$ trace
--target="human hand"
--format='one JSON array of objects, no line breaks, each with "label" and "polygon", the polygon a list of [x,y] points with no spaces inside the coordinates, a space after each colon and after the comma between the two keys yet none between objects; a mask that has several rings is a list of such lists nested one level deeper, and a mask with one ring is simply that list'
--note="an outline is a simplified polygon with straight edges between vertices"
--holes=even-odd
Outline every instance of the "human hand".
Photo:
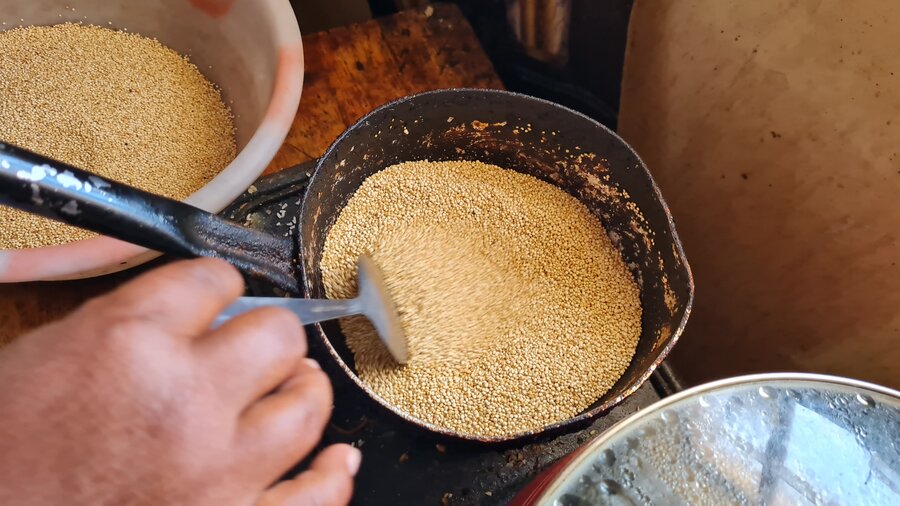
[{"label": "human hand", "polygon": [[149,272],[109,294],[90,301],[64,319],[35,330],[0,351],[0,505],[104,504],[331,505],[348,503],[352,492],[352,478],[360,463],[359,451],[344,444],[325,448],[306,471],[289,481],[274,483],[316,445],[331,413],[332,395],[328,379],[315,362],[305,358],[306,342],[302,326],[293,314],[278,308],[259,309],[234,318],[214,331],[208,329],[217,314],[243,292],[243,281],[236,271],[221,260],[202,259],[174,263]]}]

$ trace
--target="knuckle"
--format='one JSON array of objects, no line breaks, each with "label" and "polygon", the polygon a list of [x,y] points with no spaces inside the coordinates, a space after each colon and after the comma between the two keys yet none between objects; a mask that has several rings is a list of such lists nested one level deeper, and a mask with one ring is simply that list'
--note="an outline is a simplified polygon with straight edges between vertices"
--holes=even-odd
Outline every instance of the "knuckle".
[{"label": "knuckle", "polygon": [[172,373],[175,379],[163,385],[155,375],[147,381],[139,381],[134,390],[142,395],[140,401],[143,411],[143,421],[146,432],[153,439],[183,444],[185,448],[198,444],[199,439],[209,438],[217,433],[219,425],[226,423],[214,392],[204,384],[182,370],[175,369]]},{"label": "knuckle", "polygon": [[186,270],[188,276],[199,286],[205,286],[212,290],[220,290],[229,289],[236,285],[243,285],[243,279],[233,266],[222,260],[211,258],[204,258],[188,261],[187,264],[190,268]]},{"label": "knuckle", "polygon": [[220,261],[209,259],[198,259],[200,260],[188,261],[185,265],[187,268],[186,273],[190,280],[201,286],[215,287],[217,285],[221,284],[223,276],[227,276],[226,271],[220,264]]},{"label": "knuckle", "polygon": [[259,316],[264,319],[269,323],[279,329],[291,332],[303,333],[302,325],[297,317],[294,313],[287,309],[279,307],[270,306],[258,309]]},{"label": "knuckle", "polygon": [[256,310],[260,322],[264,324],[265,331],[268,338],[278,341],[279,346],[287,353],[293,355],[298,359],[306,354],[305,335],[302,326],[296,316],[287,309],[275,307],[267,307]]},{"label": "knuckle", "polygon": [[[165,319],[165,315],[153,310],[138,302],[134,303],[123,304],[111,297],[101,297],[89,301],[80,308],[76,316],[80,323],[91,329],[100,346],[111,346],[115,349],[122,350],[141,345],[149,341],[143,338],[149,334],[158,334],[159,322]],[[153,339],[152,342],[158,342],[158,339]]]},{"label": "knuckle", "polygon": [[332,386],[326,374],[321,371],[308,372],[304,380],[304,386],[299,393],[302,402],[310,402],[315,404],[319,409],[323,409],[330,413],[333,397]]},{"label": "knuckle", "polygon": [[151,439],[172,442],[177,442],[189,439],[190,435],[191,419],[179,401],[170,397],[160,396],[162,397],[148,397],[145,405],[143,421],[146,433]]},{"label": "knuckle", "polygon": [[327,375],[323,371],[319,370],[315,370],[310,372],[309,371],[310,378],[316,388],[316,390],[325,394],[330,398],[332,394],[332,389],[330,381]]},{"label": "knuckle", "polygon": [[107,295],[93,298],[81,305],[70,317],[77,320],[78,324],[92,328],[99,328],[97,333],[102,333],[113,321],[122,317],[122,312],[120,309],[123,305],[118,303],[114,295]]},{"label": "knuckle", "polygon": [[101,347],[106,350],[114,352],[118,355],[129,355],[147,341],[148,325],[145,318],[132,314],[114,314],[109,315],[105,322],[99,323],[100,327],[98,334]]}]

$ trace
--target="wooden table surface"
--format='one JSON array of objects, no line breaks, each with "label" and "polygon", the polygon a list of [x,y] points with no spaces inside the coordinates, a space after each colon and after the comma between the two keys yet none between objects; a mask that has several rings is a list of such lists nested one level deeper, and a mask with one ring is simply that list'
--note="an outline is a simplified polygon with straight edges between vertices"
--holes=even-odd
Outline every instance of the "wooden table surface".
[{"label": "wooden table surface", "polygon": [[[337,136],[364,114],[382,104],[405,95],[433,89],[457,87],[503,88],[501,83],[470,27],[456,7],[451,5],[437,5],[422,9],[403,12],[394,16],[304,36],[305,75],[302,96],[296,118],[284,144],[265,172],[270,173],[320,156]],[[131,278],[145,267],[112,275],[79,281],[11,284],[0,285],[0,345],[36,326],[63,316],[88,298],[105,292]]]}]

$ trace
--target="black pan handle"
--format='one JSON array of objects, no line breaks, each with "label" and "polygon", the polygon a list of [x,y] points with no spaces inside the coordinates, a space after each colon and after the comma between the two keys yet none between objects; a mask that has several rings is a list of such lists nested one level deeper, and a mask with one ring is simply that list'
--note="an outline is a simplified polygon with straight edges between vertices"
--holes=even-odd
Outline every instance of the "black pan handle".
[{"label": "black pan handle", "polygon": [[186,258],[204,256],[224,259],[248,275],[259,278],[291,294],[299,293],[294,243],[292,238],[277,237],[234,224],[217,216],[181,202],[137,189],[14,146],[0,142],[0,203],[154,250]]}]

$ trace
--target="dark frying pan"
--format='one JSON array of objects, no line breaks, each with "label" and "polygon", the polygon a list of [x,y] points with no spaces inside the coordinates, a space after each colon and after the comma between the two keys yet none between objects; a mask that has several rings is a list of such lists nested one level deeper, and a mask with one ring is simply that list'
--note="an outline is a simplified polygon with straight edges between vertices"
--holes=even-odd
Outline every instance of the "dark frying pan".
[{"label": "dark frying pan", "polygon": [[339,137],[322,157],[308,187],[301,212],[300,241],[302,249],[304,294],[310,298],[326,296],[319,267],[326,235],[351,196],[368,176],[398,162],[427,159],[434,161],[468,159],[477,160],[532,175],[557,186],[579,199],[601,220],[640,285],[643,310],[642,332],[634,357],[619,382],[581,414],[538,431],[499,437],[472,437],[432,426],[390,406],[356,376],[352,355],[336,321],[315,325],[316,332],[345,372],[374,399],[408,421],[440,433],[482,441],[505,441],[578,426],[605,412],[637,390],[669,353],[685,326],[693,300],[694,283],[667,205],[642,160],[619,136],[590,118],[556,104],[520,94],[494,90],[448,89],[409,96],[383,106],[366,115]]},{"label": "dark frying pan", "polygon": [[[301,284],[306,297],[325,297],[321,274],[318,268],[326,235],[344,205],[366,177],[396,162],[420,159],[441,160],[471,158],[532,174],[569,192],[598,214],[640,283],[643,309],[643,330],[634,359],[618,383],[582,414],[539,431],[560,430],[578,425],[602,413],[638,389],[670,351],[685,325],[693,297],[693,281],[666,205],[642,161],[621,139],[603,126],[578,113],[548,102],[507,92],[479,90],[443,90],[404,98],[375,110],[346,131],[321,158],[304,199],[298,240],[276,237],[234,224],[185,204],[136,189],[14,147],[0,143],[0,202],[149,248],[182,257],[209,256],[227,259],[245,273],[268,283],[288,295],[297,295]],[[366,393],[388,409],[412,423],[446,435],[482,441],[504,441],[535,435],[530,433],[488,438],[459,434],[424,423],[384,402],[355,375],[352,356],[338,327],[334,322],[315,326],[315,332],[341,367]]]}]

